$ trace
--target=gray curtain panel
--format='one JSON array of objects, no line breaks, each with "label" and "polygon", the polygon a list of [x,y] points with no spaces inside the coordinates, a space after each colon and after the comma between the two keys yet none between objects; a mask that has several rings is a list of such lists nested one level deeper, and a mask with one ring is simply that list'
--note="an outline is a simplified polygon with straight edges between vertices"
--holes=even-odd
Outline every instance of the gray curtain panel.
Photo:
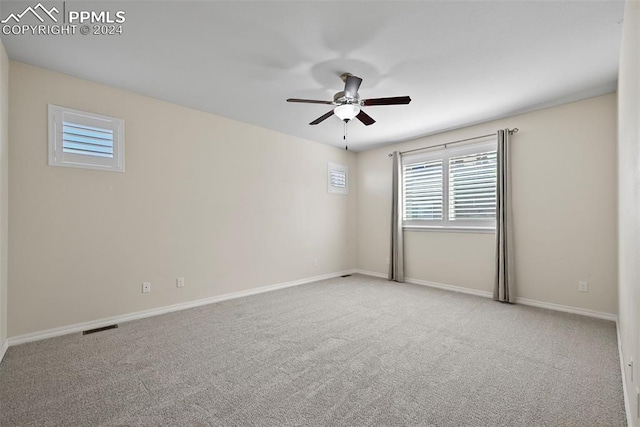
[{"label": "gray curtain panel", "polygon": [[392,189],[391,233],[391,251],[389,261],[389,272],[388,279],[393,281],[404,282],[404,259],[402,218],[403,212],[402,204],[403,200],[402,187],[402,161],[400,153],[394,150],[392,158],[393,164]]},{"label": "gray curtain panel", "polygon": [[496,216],[496,275],[493,296],[495,301],[515,303],[515,278],[514,257],[511,185],[509,129],[497,130],[497,193]]}]

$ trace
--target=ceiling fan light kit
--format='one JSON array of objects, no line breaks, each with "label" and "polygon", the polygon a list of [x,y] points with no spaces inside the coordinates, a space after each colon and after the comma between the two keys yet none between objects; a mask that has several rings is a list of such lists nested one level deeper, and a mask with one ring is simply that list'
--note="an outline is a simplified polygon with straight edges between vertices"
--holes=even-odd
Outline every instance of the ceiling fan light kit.
[{"label": "ceiling fan light kit", "polygon": [[338,105],[334,110],[334,114],[338,117],[343,121],[349,121],[356,117],[361,111],[359,105],[349,104]]}]

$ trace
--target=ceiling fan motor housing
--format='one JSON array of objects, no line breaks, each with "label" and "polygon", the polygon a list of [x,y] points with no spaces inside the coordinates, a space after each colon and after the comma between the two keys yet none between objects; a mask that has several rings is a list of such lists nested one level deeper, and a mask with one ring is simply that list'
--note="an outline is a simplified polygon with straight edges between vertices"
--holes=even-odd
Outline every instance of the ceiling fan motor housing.
[{"label": "ceiling fan motor housing", "polygon": [[335,105],[353,104],[355,105],[362,106],[362,101],[358,98],[352,98],[345,96],[344,90],[339,92],[337,92],[334,96],[334,101],[333,101]]}]

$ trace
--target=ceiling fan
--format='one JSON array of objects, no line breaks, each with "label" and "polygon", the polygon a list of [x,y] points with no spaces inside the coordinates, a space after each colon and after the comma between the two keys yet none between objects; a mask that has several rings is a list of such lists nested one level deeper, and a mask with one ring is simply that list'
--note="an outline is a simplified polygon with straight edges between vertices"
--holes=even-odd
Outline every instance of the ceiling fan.
[{"label": "ceiling fan", "polygon": [[376,122],[374,119],[360,109],[363,107],[371,106],[392,105],[409,104],[412,99],[408,96],[381,98],[360,99],[358,92],[362,79],[349,73],[343,73],[340,77],[345,83],[344,91],[337,92],[334,96],[333,101],[312,100],[292,98],[287,99],[287,102],[322,104],[335,105],[335,108],[322,116],[311,122],[310,125],[316,125],[335,114],[337,116],[346,123],[355,117],[361,121],[364,125],[368,126]]}]

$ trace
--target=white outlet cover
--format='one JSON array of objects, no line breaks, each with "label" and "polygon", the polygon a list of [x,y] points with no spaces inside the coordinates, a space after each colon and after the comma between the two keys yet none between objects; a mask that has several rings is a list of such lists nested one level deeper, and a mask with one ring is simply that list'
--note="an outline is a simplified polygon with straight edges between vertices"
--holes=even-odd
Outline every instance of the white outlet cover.
[{"label": "white outlet cover", "polygon": [[178,288],[184,287],[185,286],[184,277],[178,277],[176,283]]},{"label": "white outlet cover", "polygon": [[143,282],[142,287],[142,293],[149,293],[151,290],[151,283],[149,282]]}]

